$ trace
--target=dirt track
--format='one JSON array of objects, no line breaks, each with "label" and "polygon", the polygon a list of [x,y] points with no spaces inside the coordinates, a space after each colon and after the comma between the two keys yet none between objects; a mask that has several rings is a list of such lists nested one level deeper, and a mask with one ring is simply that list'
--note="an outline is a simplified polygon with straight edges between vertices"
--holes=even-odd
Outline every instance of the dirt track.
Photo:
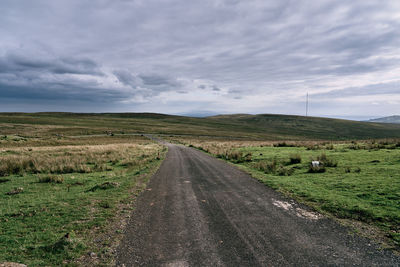
[{"label": "dirt track", "polygon": [[169,145],[168,155],[158,171],[151,180],[146,191],[138,198],[137,207],[127,228],[125,237],[119,248],[117,266],[276,266],[324,266],[329,265],[400,266],[400,259],[388,251],[380,250],[367,240],[350,234],[348,230],[331,220],[314,213],[305,207],[285,198],[229,164],[194,149],[176,145]]}]

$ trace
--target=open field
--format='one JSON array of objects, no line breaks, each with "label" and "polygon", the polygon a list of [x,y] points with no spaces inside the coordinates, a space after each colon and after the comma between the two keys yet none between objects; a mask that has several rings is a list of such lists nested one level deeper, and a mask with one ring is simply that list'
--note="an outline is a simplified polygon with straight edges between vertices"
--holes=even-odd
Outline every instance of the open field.
[{"label": "open field", "polygon": [[[153,114],[129,114],[15,113],[0,113],[0,247],[0,261],[22,262],[33,265],[59,265],[63,263],[80,264],[87,261],[88,252],[95,252],[89,258],[92,265],[106,262],[113,258],[115,243],[121,236],[122,218],[126,218],[134,205],[132,197],[143,190],[150,175],[160,164],[167,150],[146,138],[142,134],[157,134],[166,140],[189,144],[238,165],[269,186],[308,204],[318,211],[373,226],[393,245],[399,247],[400,166],[400,134],[400,125],[369,123],[307,117],[272,115],[238,115],[194,118]],[[309,172],[309,161],[317,158],[325,163],[324,171]],[[352,142],[353,139],[365,139],[361,142]]]},{"label": "open field", "polygon": [[132,136],[121,138],[116,137],[91,137],[91,141],[78,138],[73,146],[71,141],[64,143],[52,138],[45,140],[38,146],[31,140],[28,146],[20,146],[20,141],[9,139],[1,141],[0,154],[0,229],[0,262],[7,261],[20,262],[34,266],[53,266],[70,263],[80,264],[78,259],[89,252],[93,252],[90,260],[107,263],[112,257],[114,244],[117,240],[123,219],[131,212],[133,196],[143,190],[150,175],[159,165],[165,153],[165,148],[139,136]]},{"label": "open field", "polygon": [[[304,203],[323,213],[332,215],[338,218],[346,219],[348,224],[361,222],[365,225],[372,225],[367,234],[387,242],[393,247],[400,248],[400,140],[361,142],[334,143],[324,142],[286,142],[222,141],[194,139],[185,138],[179,141],[236,164],[270,187],[275,189]],[[310,168],[311,160],[319,160],[324,165],[317,169]],[[174,138],[178,143],[179,139]],[[365,227],[362,231],[367,231]]]},{"label": "open field", "polygon": [[25,140],[35,139],[39,141],[50,136],[58,136],[62,138],[85,135],[104,134],[109,131],[119,135],[149,133],[154,134],[208,136],[233,139],[254,140],[340,140],[382,138],[400,138],[400,125],[360,122],[334,119],[280,115],[230,115],[201,118],[196,118],[146,113],[98,114],[51,113],[0,113],[0,135],[12,135],[16,138],[20,138],[22,144]]}]

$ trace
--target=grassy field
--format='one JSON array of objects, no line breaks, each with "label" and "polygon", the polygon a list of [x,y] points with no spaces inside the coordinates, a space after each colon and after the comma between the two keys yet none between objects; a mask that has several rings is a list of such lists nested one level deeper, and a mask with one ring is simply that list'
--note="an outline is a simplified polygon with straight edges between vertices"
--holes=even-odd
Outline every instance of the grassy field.
[{"label": "grassy field", "polygon": [[385,124],[360,122],[334,119],[281,115],[230,115],[201,118],[196,118],[146,113],[98,114],[52,113],[0,113],[0,135],[7,136],[12,135],[16,138],[21,138],[21,144],[26,139],[39,139],[54,136],[68,137],[95,134],[104,134],[109,131],[116,135],[123,135],[135,133],[147,133],[169,135],[187,135],[220,137],[225,139],[262,140],[339,140],[381,138],[400,138],[400,124]]},{"label": "grassy field", "polygon": [[[121,137],[95,137],[72,140],[48,139],[47,146],[44,140],[36,147],[34,141],[16,141],[12,138],[3,139],[0,148],[0,226],[0,262],[6,261],[26,263],[30,266],[55,266],[65,264],[80,265],[87,261],[79,263],[79,259],[92,252],[90,259],[94,265],[112,261],[112,245],[118,235],[120,219],[130,214],[132,206],[132,196],[143,190],[150,173],[158,167],[165,154],[165,148],[151,142],[142,136]],[[29,143],[29,146],[20,146],[21,142]],[[110,225],[115,228],[110,230]]]},{"label": "grassy field", "polygon": [[[196,139],[183,139],[179,142],[196,147],[218,157],[239,165],[243,169],[267,185],[283,193],[311,206],[320,212],[355,222],[362,222],[377,228],[378,232],[371,230],[370,234],[383,240],[399,251],[400,245],[400,140],[391,140],[363,142],[332,143],[328,142],[282,142],[208,141]],[[321,162],[321,166],[313,168],[310,164],[313,159]]]},{"label": "grassy field", "polygon": [[[400,125],[372,123],[296,116],[270,115],[232,115],[198,118],[139,113],[108,114],[40,113],[0,113],[0,242],[0,261],[22,262],[34,266],[52,266],[64,264],[87,265],[109,264],[113,257],[115,243],[121,236],[120,231],[133,206],[133,196],[142,191],[151,173],[156,170],[165,154],[165,148],[150,141],[142,135],[147,133],[158,134],[163,138],[193,145],[217,156],[238,164],[268,185],[311,205],[316,209],[343,218],[351,218],[377,226],[394,242],[399,243],[399,179],[400,151],[398,142],[394,140],[374,142],[373,138],[400,138]],[[309,173],[309,161],[318,158],[326,164],[325,169]],[[351,143],[350,139],[366,139],[364,143]]]}]

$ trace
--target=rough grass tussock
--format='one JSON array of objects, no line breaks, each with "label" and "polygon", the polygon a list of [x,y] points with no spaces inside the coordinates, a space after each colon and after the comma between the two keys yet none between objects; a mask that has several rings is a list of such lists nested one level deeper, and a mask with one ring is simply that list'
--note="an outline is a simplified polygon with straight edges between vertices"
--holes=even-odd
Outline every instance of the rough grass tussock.
[{"label": "rough grass tussock", "polygon": [[289,164],[296,164],[301,163],[302,159],[301,160],[301,155],[297,153],[298,154],[290,154],[289,159]]},{"label": "rough grass tussock", "polygon": [[56,183],[60,184],[64,182],[64,178],[61,176],[52,175],[49,175],[45,176],[39,177],[38,182],[41,183]]}]

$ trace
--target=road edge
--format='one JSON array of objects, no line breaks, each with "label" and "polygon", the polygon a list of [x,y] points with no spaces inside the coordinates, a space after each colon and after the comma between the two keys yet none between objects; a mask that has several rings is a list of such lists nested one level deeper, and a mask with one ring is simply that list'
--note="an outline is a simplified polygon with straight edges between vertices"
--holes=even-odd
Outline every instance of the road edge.
[{"label": "road edge", "polygon": [[[117,250],[125,234],[125,230],[128,225],[130,218],[136,207],[137,198],[145,191],[150,180],[158,170],[165,159],[168,151],[168,147],[164,146],[165,148],[159,156],[160,159],[152,164],[149,164],[146,173],[139,175],[138,182],[129,190],[130,196],[126,201],[119,203],[115,210],[115,215],[109,219],[109,224],[105,227],[101,229],[91,229],[89,232],[91,243],[90,241],[91,246],[87,250],[80,258],[73,260],[72,264],[76,264],[78,266],[116,266]],[[101,257],[97,256],[101,253]]]}]

